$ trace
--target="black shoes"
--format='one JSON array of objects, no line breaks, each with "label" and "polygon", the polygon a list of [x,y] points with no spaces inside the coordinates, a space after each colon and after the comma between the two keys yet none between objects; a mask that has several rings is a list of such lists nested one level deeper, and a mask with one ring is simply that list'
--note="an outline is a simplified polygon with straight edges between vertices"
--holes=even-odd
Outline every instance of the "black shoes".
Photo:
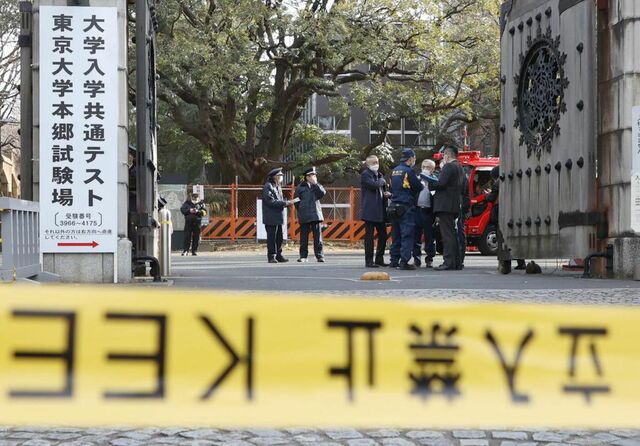
[{"label": "black shoes", "polygon": [[441,265],[433,269],[436,271],[446,271],[455,270],[455,268],[450,267],[444,264]]},{"label": "black shoes", "polygon": [[274,259],[278,262],[276,263],[286,263],[290,261],[282,256],[278,256]]},{"label": "black shoes", "polygon": [[321,263],[325,263],[325,261],[323,257],[318,257],[317,260],[317,262]]},{"label": "black shoes", "polygon": [[389,263],[385,263],[384,260],[376,260],[375,263],[375,265],[382,267],[389,267],[390,265]]},{"label": "black shoes", "polygon": [[279,263],[278,260],[274,259],[276,258],[270,258],[272,259],[268,259],[268,263],[275,263],[275,264]]},{"label": "black shoes", "polygon": [[181,255],[182,256],[188,255],[188,251],[183,251]]},{"label": "black shoes", "polygon": [[417,269],[416,265],[411,264],[404,262],[400,262],[399,269],[402,270],[415,270]]},{"label": "black shoes", "polygon": [[388,266],[391,268],[398,268],[399,266],[399,264],[394,262],[391,262]]},{"label": "black shoes", "polygon": [[416,267],[420,267],[422,263],[421,262],[420,258],[416,258],[418,257],[414,258],[414,264]]},{"label": "black shoes", "polygon": [[425,263],[425,268],[433,268],[433,262],[429,260],[426,260]]},{"label": "black shoes", "polygon": [[381,266],[377,264],[372,262],[366,262],[365,267],[370,268],[378,268]]},{"label": "black shoes", "polygon": [[192,256],[197,256],[197,254],[194,250],[194,252],[192,252]]}]

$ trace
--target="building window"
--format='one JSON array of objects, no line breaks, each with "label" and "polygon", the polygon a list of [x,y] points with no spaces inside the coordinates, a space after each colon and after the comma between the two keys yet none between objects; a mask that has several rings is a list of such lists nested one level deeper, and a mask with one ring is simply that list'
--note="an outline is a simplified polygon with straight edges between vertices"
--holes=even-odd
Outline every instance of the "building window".
[{"label": "building window", "polygon": [[339,133],[350,134],[351,126],[351,122],[350,116],[335,116],[318,116],[317,121],[318,127],[325,131]]}]

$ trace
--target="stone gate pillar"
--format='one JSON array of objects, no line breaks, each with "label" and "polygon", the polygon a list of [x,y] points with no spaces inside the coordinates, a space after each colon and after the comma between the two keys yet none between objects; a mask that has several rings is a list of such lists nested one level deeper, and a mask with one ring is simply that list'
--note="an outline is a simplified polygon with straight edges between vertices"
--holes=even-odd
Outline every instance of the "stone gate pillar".
[{"label": "stone gate pillar", "polygon": [[[600,248],[604,249],[607,244],[613,244],[613,266],[615,276],[628,278],[640,276],[640,230],[638,216],[640,209],[640,193],[638,185],[632,187],[632,170],[640,174],[640,143],[637,132],[631,129],[640,127],[640,112],[633,113],[633,108],[640,105],[640,0],[608,0],[599,2],[598,21],[598,94],[599,110],[598,133],[598,188],[599,207],[606,210],[608,226],[608,238],[602,241]],[[632,140],[632,133],[637,139]]]}]

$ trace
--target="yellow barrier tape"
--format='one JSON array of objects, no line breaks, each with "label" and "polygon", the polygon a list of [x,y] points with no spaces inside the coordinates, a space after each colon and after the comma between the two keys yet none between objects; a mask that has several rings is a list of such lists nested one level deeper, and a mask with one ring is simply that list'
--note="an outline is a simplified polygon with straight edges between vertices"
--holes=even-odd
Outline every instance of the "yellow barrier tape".
[{"label": "yellow barrier tape", "polygon": [[640,420],[640,351],[640,308],[489,304],[453,304],[421,301],[227,295],[189,291],[112,288],[47,287],[43,288],[16,288],[0,297],[0,424],[38,424],[81,425],[118,424],[247,426],[426,426],[443,428],[457,426],[637,427]]}]

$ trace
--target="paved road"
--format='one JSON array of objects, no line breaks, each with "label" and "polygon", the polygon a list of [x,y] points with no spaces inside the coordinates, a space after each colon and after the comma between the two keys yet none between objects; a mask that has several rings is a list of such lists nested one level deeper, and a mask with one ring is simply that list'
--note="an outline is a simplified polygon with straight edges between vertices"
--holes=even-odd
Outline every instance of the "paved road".
[{"label": "paved road", "polygon": [[[385,268],[391,275],[391,281],[363,281],[359,278],[365,271],[373,271],[364,267],[361,253],[345,251],[327,255],[327,263],[322,264],[315,262],[300,264],[294,261],[284,264],[268,264],[261,253],[205,253],[196,257],[173,256],[173,278],[174,286],[245,291],[310,292],[343,295],[426,297],[501,300],[598,303],[640,304],[640,282],[615,280],[581,279],[579,273],[569,273],[562,271],[562,261],[540,261],[544,274],[528,275],[521,271],[515,271],[509,275],[497,274],[495,259],[474,255],[468,255],[464,271],[438,272],[424,268],[414,271],[403,271]],[[288,258],[295,259],[291,253]]]}]

